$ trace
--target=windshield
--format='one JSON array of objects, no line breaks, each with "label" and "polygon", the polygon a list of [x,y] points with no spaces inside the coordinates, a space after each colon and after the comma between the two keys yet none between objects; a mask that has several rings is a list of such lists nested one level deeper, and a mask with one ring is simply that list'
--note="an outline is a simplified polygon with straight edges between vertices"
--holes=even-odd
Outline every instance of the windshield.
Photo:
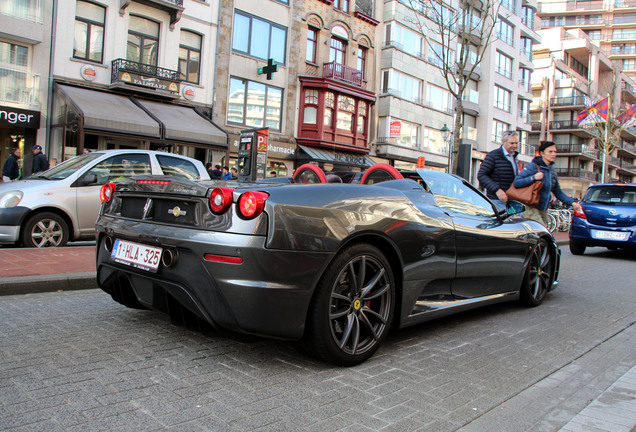
[{"label": "windshield", "polygon": [[57,165],[43,173],[39,173],[30,177],[32,179],[38,179],[59,180],[64,179],[71,175],[79,169],[83,167],[92,161],[102,156],[104,153],[94,152],[77,156]]}]

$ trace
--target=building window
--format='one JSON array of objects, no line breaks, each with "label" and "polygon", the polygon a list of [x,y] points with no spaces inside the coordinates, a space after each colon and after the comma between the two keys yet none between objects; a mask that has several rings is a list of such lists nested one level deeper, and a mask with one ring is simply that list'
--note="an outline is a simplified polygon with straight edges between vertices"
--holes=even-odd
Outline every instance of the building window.
[{"label": "building window", "polygon": [[227,122],[234,123],[252,127],[267,127],[277,131],[281,131],[282,109],[282,99],[283,93],[282,89],[257,82],[232,77],[230,80],[230,87],[228,101],[228,107]]},{"label": "building window", "polygon": [[[416,124],[400,120],[397,120],[400,126],[400,131],[398,139],[398,143],[404,146],[414,148],[418,148],[419,144],[420,126]],[[392,124],[395,120],[391,122]]]},{"label": "building window", "polygon": [[385,45],[389,46],[393,46],[413,56],[422,57],[422,37],[415,32],[407,28],[395,23],[387,24],[386,33],[386,41]]},{"label": "building window", "polygon": [[504,76],[510,79],[512,78],[512,72],[513,60],[509,57],[498,51],[496,53],[496,64],[495,71],[499,74]]},{"label": "building window", "polygon": [[514,46],[514,27],[510,24],[502,19],[498,19],[497,24],[497,34],[498,38],[510,46]]},{"label": "building window", "polygon": [[157,66],[159,42],[159,23],[150,20],[139,16],[130,15],[127,46],[127,52],[126,59],[131,61],[153,66]]},{"label": "building window", "polygon": [[303,122],[306,124],[317,124],[318,102],[319,92],[315,89],[306,89],[305,92],[304,105]]},{"label": "building window", "polygon": [[393,69],[383,72],[383,93],[393,95],[417,103],[421,103],[421,91],[422,81],[402,73]]},{"label": "building window", "polygon": [[432,153],[441,154],[447,154],[447,146],[442,136],[442,132],[440,130],[429,128],[425,128],[423,140],[422,150]]},{"label": "building window", "polygon": [[498,86],[495,86],[495,95],[494,93],[495,101],[495,107],[503,110],[510,113],[511,107],[511,97],[512,93],[510,91]]},{"label": "building window", "polygon": [[336,125],[337,129],[349,131],[353,131],[353,117],[355,113],[356,104],[354,98],[348,96],[342,95],[338,95],[338,108],[336,120]]},{"label": "building window", "polygon": [[443,23],[446,25],[451,25],[453,18],[453,14],[454,16],[453,10],[436,1],[431,1],[432,6],[431,13],[432,17],[430,18],[437,23]]},{"label": "building window", "polygon": [[329,62],[334,62],[340,64],[345,64],[346,52],[346,43],[342,40],[333,36],[331,39],[330,46]]},{"label": "building window", "polygon": [[232,50],[243,53],[258,58],[266,60],[272,58],[276,63],[284,65],[285,61],[287,29],[286,27],[280,26],[245,13],[236,11],[234,19]]},{"label": "building window", "polygon": [[334,8],[343,12],[348,13],[349,9],[349,0],[334,0]]},{"label": "building window", "polygon": [[178,65],[180,78],[184,81],[197,84],[199,83],[199,78],[201,59],[201,48],[202,40],[201,36],[192,32],[182,30],[180,38],[179,57],[179,63]]},{"label": "building window", "polygon": [[632,59],[624,59],[623,62],[623,69],[626,70],[632,70],[636,69],[636,60]]},{"label": "building window", "polygon": [[493,130],[492,141],[495,142],[500,143],[502,138],[503,133],[509,130],[510,130],[510,125],[499,121],[497,120],[493,120]]},{"label": "building window", "polygon": [[357,65],[356,69],[362,72],[362,77],[364,80],[365,72],[365,68],[367,51],[368,51],[366,47],[360,47],[358,49]]},{"label": "building window", "polygon": [[0,65],[9,66],[25,71],[28,64],[28,48],[24,46],[14,44],[0,41]]},{"label": "building window", "polygon": [[103,60],[103,49],[105,14],[105,8],[89,2],[81,1],[77,1],[76,8],[76,14],[74,36],[73,57],[81,59],[93,61],[101,63]]},{"label": "building window", "polygon": [[316,63],[317,40],[318,36],[318,31],[310,27],[307,33],[306,56],[306,61],[312,63]]},{"label": "building window", "polygon": [[366,134],[367,116],[367,103],[363,101],[359,101],[358,104],[357,130],[357,132],[362,134]]},{"label": "building window", "polygon": [[324,126],[331,127],[333,123],[333,112],[335,105],[335,94],[331,92],[325,92],[325,97],[324,122],[323,121]]},{"label": "building window", "polygon": [[427,106],[440,111],[449,112],[451,111],[450,100],[450,92],[440,87],[428,84],[427,88],[426,103]]},{"label": "building window", "polygon": [[520,68],[519,71],[519,84],[522,85],[526,92],[531,92],[531,70],[526,68]]}]

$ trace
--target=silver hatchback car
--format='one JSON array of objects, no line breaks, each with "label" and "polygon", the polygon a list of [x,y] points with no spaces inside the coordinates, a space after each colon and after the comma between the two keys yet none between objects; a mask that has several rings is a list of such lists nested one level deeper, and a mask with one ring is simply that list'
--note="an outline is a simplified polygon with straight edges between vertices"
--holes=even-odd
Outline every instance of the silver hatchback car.
[{"label": "silver hatchback car", "polygon": [[72,158],[46,171],[17,182],[0,183],[0,244],[21,244],[28,247],[56,247],[65,245],[69,240],[94,239],[95,225],[101,204],[99,197],[101,185],[111,182],[117,182],[129,177],[140,175],[169,175],[190,179],[209,179],[209,175],[201,162],[191,158],[170,153],[146,150],[106,150],[89,153]]}]

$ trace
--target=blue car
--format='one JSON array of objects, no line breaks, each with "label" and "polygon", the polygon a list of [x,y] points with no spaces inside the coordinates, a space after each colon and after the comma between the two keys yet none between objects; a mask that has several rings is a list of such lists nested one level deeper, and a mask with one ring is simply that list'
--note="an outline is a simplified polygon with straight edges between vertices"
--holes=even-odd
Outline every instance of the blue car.
[{"label": "blue car", "polygon": [[581,202],[581,208],[574,211],[569,233],[569,248],[573,255],[583,255],[587,247],[594,246],[605,247],[612,250],[620,248],[627,248],[636,249],[636,184],[617,184],[602,184],[590,186]]}]

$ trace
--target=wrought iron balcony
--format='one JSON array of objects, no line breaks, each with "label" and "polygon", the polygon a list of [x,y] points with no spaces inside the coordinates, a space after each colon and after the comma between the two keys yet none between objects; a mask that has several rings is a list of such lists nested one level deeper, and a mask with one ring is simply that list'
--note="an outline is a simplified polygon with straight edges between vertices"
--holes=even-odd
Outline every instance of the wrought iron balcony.
[{"label": "wrought iron balcony", "polygon": [[144,64],[124,59],[117,59],[112,61],[112,83],[119,81],[119,71],[126,71],[145,75],[174,81],[178,81],[180,80],[178,71],[171,70],[151,65]]},{"label": "wrought iron balcony", "polygon": [[541,131],[542,123],[540,122],[531,122],[531,130],[534,131]]},{"label": "wrought iron balcony", "polygon": [[585,170],[578,168],[555,168],[556,172],[559,177],[569,177],[582,178],[588,180],[599,182],[602,174],[591,171]]},{"label": "wrought iron balcony", "polygon": [[584,155],[590,158],[598,160],[600,156],[600,152],[593,147],[581,144],[557,144],[557,149],[558,153],[564,153]]},{"label": "wrought iron balcony", "polygon": [[334,78],[348,82],[359,86],[363,86],[363,75],[362,71],[332,61],[333,62],[325,63],[323,65],[323,78]]},{"label": "wrought iron balcony", "polygon": [[0,101],[16,103],[33,106],[39,105],[38,97],[40,81],[40,75],[35,74],[2,66],[0,66],[0,75],[3,79],[0,79]]}]

